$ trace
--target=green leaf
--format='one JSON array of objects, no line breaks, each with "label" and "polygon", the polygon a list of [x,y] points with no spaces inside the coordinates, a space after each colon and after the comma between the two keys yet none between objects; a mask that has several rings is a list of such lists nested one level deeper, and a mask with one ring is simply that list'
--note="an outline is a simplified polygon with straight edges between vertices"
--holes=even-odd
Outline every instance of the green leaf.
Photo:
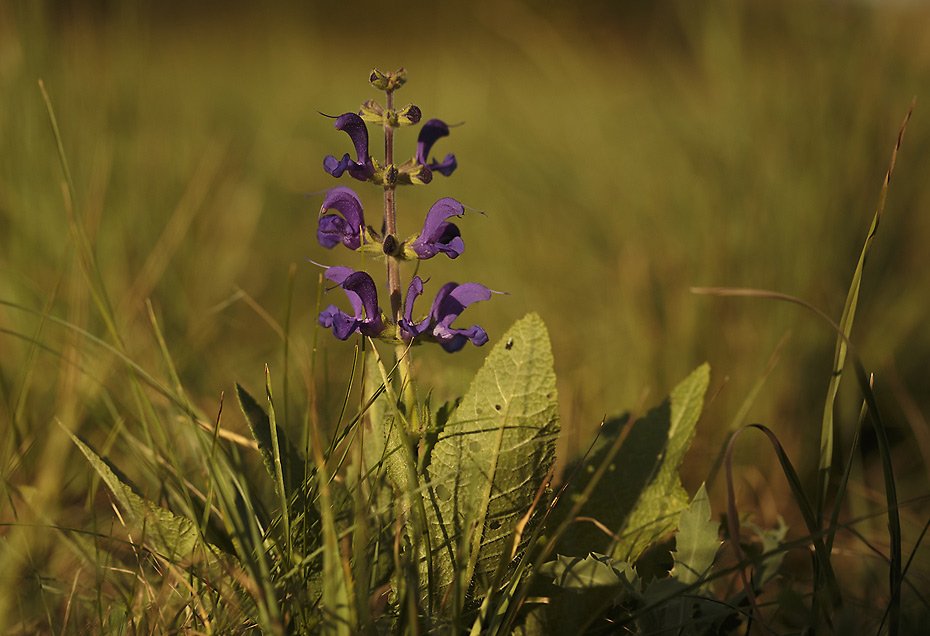
[{"label": "green leaf", "polygon": [[572,589],[585,589],[595,587],[630,586],[636,577],[631,565],[627,563],[622,563],[619,569],[609,557],[596,553],[591,553],[584,558],[557,555],[556,560],[543,564],[538,571],[541,576],[553,578],[553,584],[563,588]]},{"label": "green leaf", "polygon": [[[687,495],[682,486],[678,472],[684,457],[693,439],[696,425],[702,411],[704,398],[710,380],[710,366],[705,364],[699,367],[674,389],[664,404],[669,406],[652,413],[653,418],[647,417],[644,426],[660,425],[667,430],[667,441],[663,452],[660,456],[654,477],[642,491],[632,511],[620,529],[621,540],[615,547],[612,556],[618,559],[631,560],[637,556],[650,544],[676,527],[679,513],[688,505]],[[655,416],[661,416],[660,421],[655,420]]]},{"label": "green leaf", "polygon": [[[617,562],[604,554],[591,553],[584,558],[557,555],[556,560],[541,565],[538,572],[544,577],[552,577],[551,584],[538,589],[549,600],[544,607],[546,634],[570,634],[581,633],[582,626],[588,626],[584,633],[600,633],[599,628],[606,627],[601,619],[605,614],[605,608],[629,604],[638,605],[642,581],[630,563]],[[590,623],[594,617],[599,617],[594,624]]]},{"label": "green leaf", "polygon": [[555,375],[547,330],[539,315],[530,314],[512,326],[490,353],[460,404],[443,429],[434,447],[427,471],[428,485],[427,513],[431,548],[432,572],[422,574],[425,582],[431,576],[432,589],[441,599],[457,576],[467,589],[472,580],[489,580],[499,568],[510,562],[513,535],[518,521],[526,514],[554,461],[555,441],[559,430]]},{"label": "green leaf", "polygon": [[[593,519],[615,534],[613,539],[593,523],[576,522],[559,541],[558,553],[582,556],[593,550],[608,554],[616,560],[635,562],[647,547],[675,529],[680,511],[688,506],[688,497],[681,485],[678,470],[694,435],[695,427],[703,406],[703,397],[709,382],[709,366],[705,364],[697,369],[674,389],[669,397],[631,425],[627,416],[606,421],[584,465],[570,465],[565,474],[574,476],[571,489],[555,512],[556,524],[583,496],[601,466],[607,467],[602,477],[591,489],[577,516]],[[612,457],[611,452],[619,438],[625,434],[622,444]]]},{"label": "green leaf", "polygon": [[681,583],[689,585],[702,579],[712,566],[717,552],[721,543],[718,537],[718,525],[712,521],[711,506],[703,483],[688,508],[680,514],[679,529],[676,539],[675,568],[672,573]]},{"label": "green leaf", "polygon": [[86,444],[72,433],[68,432],[73,442],[87,459],[114,496],[134,540],[141,540],[151,549],[169,560],[174,561],[192,556],[199,547],[209,547],[201,538],[198,528],[190,519],[176,515],[170,511],[138,495],[116,475],[109,465]]},{"label": "green leaf", "polygon": [[753,531],[760,541],[760,545],[757,553],[748,550],[753,561],[755,569],[753,580],[754,584],[758,589],[762,589],[764,585],[777,575],[786,554],[785,549],[779,549],[787,535],[788,527],[783,518],[779,515],[777,527],[769,529],[764,529],[751,522],[744,522],[743,526]]},{"label": "green leaf", "polygon": [[309,473],[307,465],[280,427],[275,426],[277,439],[273,440],[271,434],[271,424],[268,414],[244,388],[237,383],[236,391],[241,410],[245,416],[252,435],[257,442],[263,463],[277,490],[279,477],[275,459],[275,443],[279,451],[281,475],[288,496],[302,489],[305,477],[312,474],[312,468]]}]

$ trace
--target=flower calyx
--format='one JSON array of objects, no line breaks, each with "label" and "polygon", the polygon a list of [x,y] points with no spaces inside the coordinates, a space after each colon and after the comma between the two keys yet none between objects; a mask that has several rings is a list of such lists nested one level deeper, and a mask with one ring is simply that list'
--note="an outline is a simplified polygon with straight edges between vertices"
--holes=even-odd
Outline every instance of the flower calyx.
[{"label": "flower calyx", "polygon": [[419,123],[422,117],[422,112],[420,108],[413,104],[408,104],[399,110],[391,109],[385,109],[381,104],[374,100],[368,100],[362,104],[358,114],[366,122],[381,125],[387,125],[395,128],[412,125]]},{"label": "flower calyx", "polygon": [[401,257],[403,253],[403,244],[398,242],[396,238],[393,234],[389,234],[384,237],[381,246],[381,250],[385,256]]},{"label": "flower calyx", "polygon": [[404,185],[424,185],[432,182],[432,171],[426,166],[418,163],[415,159],[411,159],[396,167],[398,171],[397,183]]},{"label": "flower calyx", "polygon": [[392,92],[402,87],[407,82],[407,74],[405,68],[402,67],[394,71],[384,72],[379,69],[374,68],[370,74],[369,79],[370,84],[376,89],[387,92]]}]

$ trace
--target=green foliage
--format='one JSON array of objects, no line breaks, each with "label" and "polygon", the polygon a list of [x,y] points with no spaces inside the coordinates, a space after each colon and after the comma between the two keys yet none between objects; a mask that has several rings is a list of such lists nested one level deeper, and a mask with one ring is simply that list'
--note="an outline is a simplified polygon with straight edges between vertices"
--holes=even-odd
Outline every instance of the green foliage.
[{"label": "green foliage", "polygon": [[[249,393],[240,385],[236,383],[236,392],[240,407],[246,418],[251,433],[257,444],[262,461],[269,476],[275,483],[275,488],[278,489],[278,474],[280,473],[285,492],[289,495],[300,492],[308,476],[312,476],[313,470],[304,460],[289,439],[283,429],[273,424],[265,411]],[[272,438],[271,430],[276,430],[276,438]]]},{"label": "green foliage", "polygon": [[696,425],[703,409],[704,398],[710,378],[710,367],[705,363],[674,388],[668,400],[669,408],[667,423],[664,419],[652,419],[665,413],[664,409],[650,412],[641,424],[645,426],[660,426],[667,431],[667,442],[647,486],[639,495],[637,502],[619,530],[621,539],[614,548],[613,555],[618,558],[635,559],[647,545],[676,527],[678,514],[687,506],[688,500],[680,480],[678,472],[694,437]]},{"label": "green foliage", "polygon": [[750,552],[750,556],[753,560],[754,574],[753,578],[755,583],[759,588],[763,588],[778,574],[785,556],[785,551],[779,547],[785,543],[788,530],[788,526],[780,516],[776,527],[772,528],[763,528],[753,523],[744,524],[758,538],[758,545]]},{"label": "green foliage", "polygon": [[542,565],[538,570],[540,576],[553,578],[553,584],[566,589],[585,589],[597,587],[614,587],[622,585],[631,585],[636,579],[636,575],[630,563],[621,563],[619,568],[608,556],[595,553],[591,553],[583,558],[558,555],[555,560]]},{"label": "green foliage", "polygon": [[461,402],[439,435],[426,473],[429,500],[427,506],[431,544],[431,583],[440,598],[456,579],[468,589],[473,582],[479,589],[494,577],[495,572],[510,561],[516,526],[529,509],[552,465],[559,426],[553,359],[547,331],[539,315],[529,314],[504,334],[488,356]]},{"label": "green foliage", "polygon": [[104,460],[74,434],[69,433],[72,440],[107,486],[120,508],[128,530],[133,539],[138,541],[169,561],[181,561],[200,556],[204,547],[210,547],[204,543],[197,527],[190,519],[176,515],[169,510],[136,494],[129,485],[123,482]]},{"label": "green foliage", "polygon": [[[869,412],[893,390],[903,415],[889,433],[876,421],[887,499],[877,504],[856,494],[875,490],[872,457],[852,463],[850,483],[830,512],[832,455],[848,449],[859,399],[839,377],[855,349],[766,302],[743,310],[687,297],[692,284],[764,285],[810,298],[837,315],[844,299],[833,281],[846,280],[867,219],[857,220],[873,197],[894,113],[930,84],[924,40],[930,13],[910,3],[658,3],[647,8],[547,9],[519,0],[490,13],[480,4],[437,7],[427,20],[456,28],[434,30],[413,14],[386,29],[381,20],[280,4],[272,11],[232,3],[222,15],[176,6],[169,21],[129,3],[63,11],[52,2],[0,4],[0,300],[0,502],[0,631],[12,633],[180,633],[315,632],[348,616],[362,632],[417,631],[429,608],[418,604],[419,559],[405,502],[431,500],[428,449],[449,419],[416,411],[428,430],[407,434],[402,420],[415,413],[384,392],[370,409],[371,430],[348,426],[338,453],[327,451],[323,474],[283,437],[317,417],[325,437],[342,424],[344,345],[311,337],[314,293],[296,295],[293,332],[277,323],[286,269],[305,255],[314,215],[299,193],[326,187],[307,170],[334,148],[318,134],[330,124],[314,115],[357,95],[357,73],[388,50],[399,60],[417,59],[417,76],[447,78],[427,93],[430,109],[468,122],[468,135],[453,133],[472,203],[488,211],[489,232],[458,265],[461,279],[478,279],[493,254],[494,284],[547,316],[560,376],[567,439],[584,439],[605,410],[635,403],[643,386],[662,386],[705,358],[727,382],[711,407],[698,458],[714,450],[725,432],[713,422],[770,421],[799,468],[787,487],[773,479],[762,494],[785,506],[802,541],[785,545],[786,526],[739,515],[753,586],[765,594],[791,546],[809,551],[812,536],[820,563],[836,562],[847,610],[853,626],[905,612],[921,626],[922,534],[927,456],[920,415],[927,412],[925,295],[930,269],[922,266],[929,215],[890,213],[881,225],[889,244],[872,244],[880,213],[868,232],[839,323],[864,358],[881,361]],[[677,476],[653,490],[667,458],[672,401],[634,423],[611,420],[574,485],[586,486],[602,465],[605,474],[580,513],[605,524],[573,523],[554,560],[583,581],[629,569],[639,538],[677,533],[680,563],[705,513],[690,518]],[[723,592],[733,582],[716,566],[709,580],[683,585],[681,566],[630,598],[613,587],[561,590],[552,602],[574,610],[562,634],[601,616],[604,629],[670,633],[727,632],[712,610],[738,617],[749,601]],[[238,418],[204,418],[233,369],[259,369],[281,335],[292,370],[273,403],[239,396],[259,452],[242,438]],[[483,351],[416,359],[436,396],[460,393]],[[796,587],[762,600],[789,622],[817,629],[803,558],[789,560]],[[111,507],[86,493],[74,461],[87,461],[108,489],[142,558],[113,547]],[[927,207],[926,166],[902,160],[889,209],[919,212]],[[789,330],[794,334],[759,398],[733,416],[766,352]],[[161,380],[165,362],[140,310],[150,297],[177,365]],[[236,556],[204,580],[185,566],[195,553],[216,554],[206,543]],[[463,587],[476,536],[463,533],[446,553]],[[537,604],[522,626],[503,619],[499,632],[559,633]],[[513,317],[514,303],[488,304],[481,324],[498,334]],[[530,609],[537,598],[518,587],[532,566],[522,562],[507,602]],[[818,465],[821,494],[799,515],[792,508]],[[323,508],[325,512],[332,603],[322,609]],[[907,150],[924,157],[929,139],[920,107]],[[128,468],[141,491],[162,493],[161,505],[140,497],[114,466]],[[365,471],[341,460],[364,437]],[[331,56],[351,29],[358,44],[325,70]],[[55,110],[54,135],[35,79],[42,77]],[[830,527],[809,526],[807,508],[832,513]],[[296,289],[312,286],[316,270],[297,266]],[[693,484],[705,476],[702,465],[674,466]],[[404,213],[429,206],[422,189]],[[871,554],[889,544],[891,569]],[[489,146],[497,152],[485,167],[465,159],[485,156]],[[902,546],[915,545],[913,568],[901,557]],[[161,555],[157,572],[145,566],[149,550]],[[82,437],[55,435],[56,419]],[[572,488],[561,503],[575,504],[584,488]],[[864,523],[880,506],[889,522]],[[553,529],[566,511],[561,505],[546,521]],[[744,460],[767,473],[751,448]],[[422,56],[438,46],[460,55]],[[496,573],[470,583],[478,592]],[[604,54],[623,41],[623,56]]]},{"label": "green foliage", "polygon": [[[674,568],[663,564],[668,554],[665,545],[654,546],[633,565],[604,555],[593,553],[584,558],[561,556],[537,569],[541,577],[551,578],[555,589],[551,589],[544,623],[547,629],[538,633],[562,633],[570,630],[607,629],[612,625],[622,625],[635,633],[650,634],[669,633],[693,635],[727,633],[740,624],[738,605],[740,597],[724,600],[717,597],[711,572],[720,544],[717,525],[711,521],[711,510],[706,491],[702,484],[687,508],[680,514],[674,551]],[[773,550],[777,562],[781,553],[767,542],[765,548]]]},{"label": "green foliage", "polygon": [[718,538],[718,525],[712,521],[710,503],[703,483],[692,500],[688,508],[681,513],[676,536],[675,567],[673,574],[682,584],[689,585],[703,579],[713,563],[721,542]]},{"label": "green foliage", "polygon": [[[720,544],[716,524],[712,523],[709,499],[703,484],[689,504],[677,471],[692,440],[710,378],[710,368],[705,363],[675,387],[668,398],[632,425],[626,417],[607,422],[584,464],[568,468],[572,495],[557,510],[564,526],[568,507],[578,518],[560,539],[557,558],[539,567],[540,575],[554,579],[550,602],[544,612],[549,633],[558,633],[606,620],[636,622],[647,633],[682,625],[686,615],[720,617],[722,611],[711,602],[701,610],[703,600],[681,594],[701,585],[713,563]],[[677,529],[676,554],[673,562],[667,543],[658,542]],[[591,545],[611,551],[607,554],[590,553],[583,557],[577,553]],[[604,531],[620,528],[612,542]],[[599,525],[596,532],[589,530],[593,522]]]},{"label": "green foliage", "polygon": [[[605,422],[600,437],[583,465],[570,466],[567,474],[578,476],[571,486],[573,495],[562,509],[583,498],[583,505],[577,515],[595,519],[616,535],[613,540],[598,529],[586,524],[578,524],[562,539],[559,553],[581,555],[593,548],[622,561],[635,561],[647,547],[677,527],[679,513],[688,506],[688,498],[682,487],[678,471],[694,436],[696,424],[700,416],[711,369],[706,364],[699,367],[676,387],[667,399],[631,425],[625,417]],[[584,495],[601,466],[606,467],[606,472],[590,493]],[[615,448],[619,440],[623,446]]]}]

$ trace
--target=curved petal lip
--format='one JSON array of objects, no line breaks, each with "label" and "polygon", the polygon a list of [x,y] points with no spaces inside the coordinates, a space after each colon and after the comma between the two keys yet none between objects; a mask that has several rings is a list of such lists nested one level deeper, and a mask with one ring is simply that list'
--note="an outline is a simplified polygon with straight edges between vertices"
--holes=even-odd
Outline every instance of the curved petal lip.
[{"label": "curved petal lip", "polygon": [[448,178],[457,167],[457,163],[453,154],[447,154],[443,162],[429,161],[429,155],[434,144],[441,138],[449,135],[449,126],[440,119],[431,119],[423,125],[418,136],[416,155],[417,162],[428,167],[431,171],[440,173]]},{"label": "curved petal lip", "polygon": [[488,335],[482,327],[476,325],[466,328],[455,328],[451,324],[469,304],[491,298],[491,291],[483,285],[476,283],[459,284],[452,282],[443,285],[436,293],[429,315],[418,323],[414,323],[412,316],[414,301],[423,293],[423,281],[416,275],[408,288],[404,314],[399,324],[406,338],[412,339],[421,338],[438,343],[445,351],[452,353],[461,350],[469,340],[476,346],[482,346],[488,342]]}]

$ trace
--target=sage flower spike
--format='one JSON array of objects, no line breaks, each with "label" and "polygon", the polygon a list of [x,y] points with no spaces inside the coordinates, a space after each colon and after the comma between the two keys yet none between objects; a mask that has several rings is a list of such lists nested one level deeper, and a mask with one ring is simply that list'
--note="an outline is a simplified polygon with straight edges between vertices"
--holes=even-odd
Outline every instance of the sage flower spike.
[{"label": "sage flower spike", "polygon": [[449,177],[458,165],[454,154],[447,154],[445,158],[441,163],[435,160],[428,161],[428,156],[433,146],[438,139],[449,135],[449,126],[439,119],[431,119],[423,125],[418,136],[416,155],[416,159],[418,163],[425,166],[434,172],[438,172],[445,176]]},{"label": "sage flower spike", "polygon": [[376,337],[384,331],[385,325],[381,310],[378,306],[376,285],[369,274],[346,267],[335,266],[327,268],[324,277],[342,287],[353,309],[352,316],[332,304],[319,314],[319,324],[332,330],[334,335],[341,340],[347,340],[352,334],[357,332],[365,336]]},{"label": "sage flower spike", "polygon": [[363,120],[358,114],[350,112],[337,117],[334,125],[337,130],[345,131],[350,137],[356,152],[356,160],[353,161],[350,155],[346,153],[341,160],[337,160],[335,156],[330,155],[325,158],[323,164],[325,171],[335,177],[341,177],[346,170],[353,178],[366,182],[374,173],[374,167],[369,152],[369,138],[367,128]]},{"label": "sage flower spike", "polygon": [[414,276],[408,288],[405,303],[404,317],[399,321],[402,334],[409,339],[419,338],[436,342],[447,352],[451,353],[461,350],[467,342],[480,346],[488,342],[488,336],[484,329],[477,325],[462,329],[451,325],[471,303],[490,299],[491,291],[486,287],[477,283],[469,283],[459,284],[452,282],[446,284],[437,292],[429,315],[417,323],[412,317],[415,300],[423,293],[423,280],[418,276]]},{"label": "sage flower spike", "polygon": [[[340,243],[353,250],[357,249],[361,246],[363,229],[365,225],[362,204],[357,194],[351,189],[347,187],[337,187],[331,189],[327,192],[321,207],[317,235],[319,243],[326,248],[331,248]],[[323,214],[329,210],[335,210],[341,214]]]},{"label": "sage flower spike", "polygon": [[449,217],[455,216],[460,217],[464,215],[465,210],[463,205],[455,199],[447,197],[438,200],[432,205],[426,217],[422,231],[412,241],[408,241],[408,249],[414,253],[409,258],[429,259],[440,253],[446,254],[450,259],[455,259],[463,253],[465,246],[459,228],[453,223],[446,221]]}]

